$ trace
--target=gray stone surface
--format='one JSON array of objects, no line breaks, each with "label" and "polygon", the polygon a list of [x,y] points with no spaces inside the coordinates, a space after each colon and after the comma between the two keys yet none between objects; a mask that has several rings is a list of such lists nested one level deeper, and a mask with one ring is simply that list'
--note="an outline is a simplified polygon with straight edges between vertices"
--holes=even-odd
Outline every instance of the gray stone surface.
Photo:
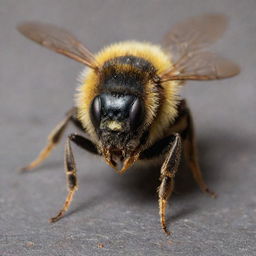
[{"label": "gray stone surface", "polygon": [[[256,0],[250,0],[197,0],[193,1],[167,0],[130,1],[56,0],[0,0],[0,144],[0,256],[41,255],[196,255],[249,255],[256,255],[256,198],[255,194],[256,172],[255,168],[256,158],[256,85]],[[145,169],[133,168],[124,175],[119,176],[101,161],[85,152],[76,148],[75,153],[77,161],[80,188],[66,217],[55,224],[48,224],[47,219],[55,214],[62,204],[66,193],[65,176],[63,170],[63,143],[57,148],[43,166],[26,175],[18,174],[17,169],[32,160],[44,144],[48,132],[62,117],[64,112],[72,106],[76,83],[76,78],[82,66],[68,59],[48,51],[25,39],[15,31],[16,24],[24,20],[38,20],[60,25],[73,31],[92,51],[96,51],[106,44],[125,39],[136,39],[157,42],[171,24],[190,16],[208,12],[219,12],[230,16],[230,25],[224,37],[214,47],[217,51],[239,63],[243,71],[238,77],[222,81],[195,83],[189,83],[182,93],[188,100],[195,118],[201,163],[208,185],[220,195],[215,201],[200,192],[185,167],[181,169],[177,182],[176,194],[171,198],[168,210],[168,225],[172,232],[171,236],[167,238],[160,229],[156,191],[158,184],[158,169]],[[98,244],[103,244],[105,248],[99,248]]]}]

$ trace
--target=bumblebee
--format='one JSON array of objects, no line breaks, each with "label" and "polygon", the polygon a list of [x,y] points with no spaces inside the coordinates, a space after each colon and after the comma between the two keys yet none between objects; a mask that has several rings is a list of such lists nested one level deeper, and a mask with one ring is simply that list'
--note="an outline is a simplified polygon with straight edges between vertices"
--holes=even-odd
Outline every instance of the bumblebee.
[{"label": "bumblebee", "polygon": [[107,164],[115,169],[117,173],[122,174],[136,162],[149,162],[149,160],[158,160],[162,161],[160,176],[161,185],[158,189],[160,221],[164,233],[169,234],[166,225],[166,213],[167,201],[174,189],[174,181],[182,153],[183,153],[195,180],[202,191],[214,197],[214,193],[209,190],[204,180],[198,163],[192,117],[185,100],[179,96],[179,90],[186,80],[211,80],[231,77],[239,73],[239,67],[233,62],[202,49],[217,40],[224,32],[227,22],[224,16],[216,14],[211,14],[191,18],[173,27],[165,36],[161,45],[155,45],[147,42],[127,41],[113,44],[104,48],[98,54],[93,54],[70,33],[53,25],[31,22],[21,24],[18,29],[23,35],[48,48],[82,63],[86,66],[80,77],[80,83],[76,96],[75,107],[68,111],[63,121],[59,123],[49,136],[47,144],[35,160],[22,170],[29,171],[39,165],[59,142],[68,123],[72,123],[88,136],[87,137],[74,133],[68,135],[65,147],[65,167],[67,179],[68,193],[63,207],[55,217],[51,218],[49,222],[54,222],[60,219],[69,208],[75,192],[78,188],[75,162],[71,144],[73,143],[92,153],[103,157]]}]

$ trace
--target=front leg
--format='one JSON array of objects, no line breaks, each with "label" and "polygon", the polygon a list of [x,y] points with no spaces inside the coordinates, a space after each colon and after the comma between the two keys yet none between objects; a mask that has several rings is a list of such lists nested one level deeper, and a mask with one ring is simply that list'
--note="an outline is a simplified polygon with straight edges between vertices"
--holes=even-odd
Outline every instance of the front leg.
[{"label": "front leg", "polygon": [[165,219],[166,211],[167,201],[171,194],[174,188],[174,178],[178,168],[180,160],[181,152],[181,139],[179,133],[174,134],[164,138],[158,141],[150,147],[142,152],[139,156],[140,160],[152,159],[160,156],[161,155],[165,155],[165,159],[163,164],[161,168],[161,174],[160,178],[161,184],[158,190],[159,198],[159,211],[161,224],[162,228],[166,234],[170,234],[169,233],[166,226],[166,217]]},{"label": "front leg", "polygon": [[167,231],[166,223],[166,211],[167,201],[171,194],[172,194],[174,187],[174,179],[176,172],[177,172],[180,160],[181,152],[181,139],[179,134],[175,134],[173,142],[170,144],[168,152],[166,154],[166,158],[161,168],[161,177],[160,175],[161,184],[158,191],[159,195],[159,211],[161,224],[162,228],[167,235],[171,234]]},{"label": "front leg", "polygon": [[73,198],[75,192],[78,188],[78,187],[77,183],[76,166],[71,146],[71,141],[72,141],[77,145],[90,152],[96,154],[98,154],[97,147],[89,140],[81,136],[82,135],[71,134],[68,138],[68,139],[65,146],[65,157],[64,162],[66,175],[67,179],[68,193],[63,207],[56,216],[50,219],[49,221],[51,222],[55,222],[62,218],[64,214],[69,208]]},{"label": "front leg", "polygon": [[63,208],[61,209],[57,215],[49,220],[51,222],[55,222],[61,218],[68,209],[71,203],[75,192],[78,188],[77,183],[76,171],[76,167],[72,150],[70,143],[70,139],[68,137],[65,148],[65,159],[64,161],[66,174],[67,180],[68,190],[68,194],[65,201]]}]

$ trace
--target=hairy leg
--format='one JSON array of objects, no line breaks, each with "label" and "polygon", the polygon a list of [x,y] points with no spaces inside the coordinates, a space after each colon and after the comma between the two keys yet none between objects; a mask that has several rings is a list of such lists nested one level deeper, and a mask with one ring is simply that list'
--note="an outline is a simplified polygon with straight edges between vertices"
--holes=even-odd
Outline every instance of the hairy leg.
[{"label": "hairy leg", "polygon": [[176,133],[171,135],[170,135],[161,139],[157,141],[150,147],[142,152],[139,157],[140,160],[152,159],[157,158],[164,155],[165,159],[162,165],[161,170],[161,174],[160,179],[161,183],[158,190],[159,198],[159,208],[160,220],[163,231],[167,234],[169,234],[166,225],[166,213],[167,201],[173,191],[174,187],[174,178],[178,168],[180,160],[181,152],[181,139],[180,134]]},{"label": "hairy leg", "polygon": [[175,134],[174,140],[173,141],[170,145],[169,149],[166,155],[166,158],[161,168],[161,177],[160,175],[161,184],[159,188],[159,211],[161,224],[162,228],[166,234],[170,234],[169,233],[166,226],[166,211],[167,201],[171,194],[172,194],[174,187],[174,178],[179,166],[181,151],[181,139],[179,134]]},{"label": "hairy leg", "polygon": [[65,147],[65,156],[64,161],[65,169],[67,180],[68,194],[67,194],[65,202],[62,208],[55,217],[54,217],[49,220],[51,222],[55,222],[59,220],[69,208],[73,198],[75,192],[78,188],[77,181],[77,175],[76,166],[71,146],[71,141],[82,148],[92,153],[98,154],[97,153],[97,147],[89,140],[79,135],[74,134],[70,134],[68,138]]},{"label": "hairy leg", "polygon": [[61,218],[68,209],[71,203],[75,192],[78,188],[77,182],[76,171],[76,167],[72,150],[70,143],[70,139],[68,139],[66,143],[65,150],[65,158],[64,162],[67,180],[68,189],[68,193],[63,207],[56,216],[50,219],[49,221],[51,222],[55,222]]},{"label": "hairy leg", "polygon": [[192,173],[195,180],[199,186],[202,192],[204,192],[208,194],[213,197],[216,197],[216,194],[214,192],[210,191],[205,182],[203,178],[201,170],[199,164],[197,155],[197,151],[195,143],[195,136],[194,131],[193,122],[191,114],[189,110],[187,110],[187,126],[185,130],[184,130],[182,134],[184,145],[184,152],[185,158]]}]

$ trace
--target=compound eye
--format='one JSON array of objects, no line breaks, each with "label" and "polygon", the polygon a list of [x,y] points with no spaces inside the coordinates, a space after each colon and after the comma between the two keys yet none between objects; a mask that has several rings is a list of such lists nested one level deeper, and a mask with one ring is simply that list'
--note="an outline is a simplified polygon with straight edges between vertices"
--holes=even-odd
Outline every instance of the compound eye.
[{"label": "compound eye", "polygon": [[137,98],[133,103],[130,109],[129,116],[130,125],[132,129],[136,129],[142,123],[144,116],[144,108],[140,100]]},{"label": "compound eye", "polygon": [[92,122],[96,129],[97,127],[98,129],[101,119],[101,101],[100,96],[96,96],[93,101],[91,105],[90,113],[90,117]]}]

